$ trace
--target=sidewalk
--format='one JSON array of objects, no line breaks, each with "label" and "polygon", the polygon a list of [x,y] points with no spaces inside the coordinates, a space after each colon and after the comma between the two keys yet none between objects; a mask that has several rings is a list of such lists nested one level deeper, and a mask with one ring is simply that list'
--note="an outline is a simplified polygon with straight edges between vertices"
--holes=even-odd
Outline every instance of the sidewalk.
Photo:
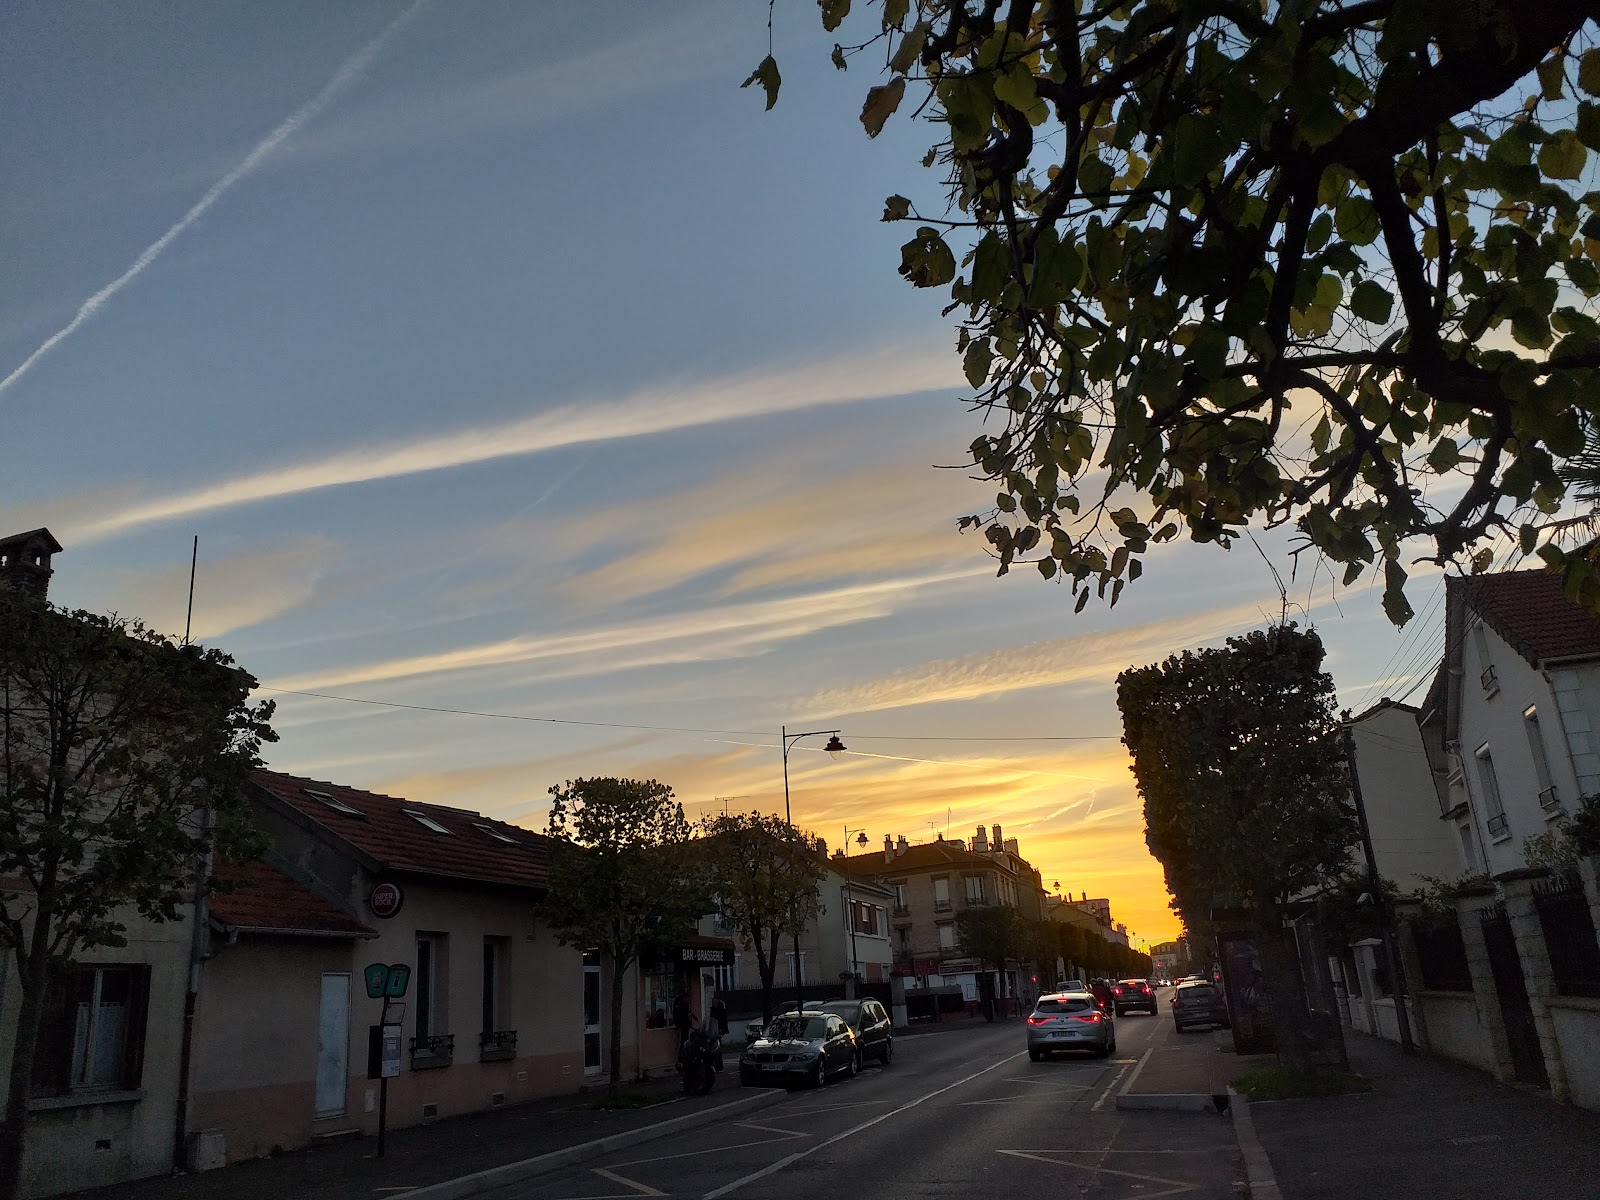
[{"label": "sidewalk", "polygon": [[1160,1030],[1117,1096],[1116,1107],[1122,1110],[1154,1108],[1213,1112],[1225,1106],[1230,1082],[1261,1063],[1276,1061],[1273,1055],[1241,1056],[1233,1052],[1231,1034],[1228,1030],[1202,1031],[1178,1034],[1169,1020],[1160,1019]]},{"label": "sidewalk", "polygon": [[[604,1096],[604,1087],[490,1112],[467,1115],[394,1131],[388,1135],[385,1159],[375,1159],[376,1138],[363,1137],[198,1173],[162,1176],[71,1195],[79,1200],[357,1200],[368,1197],[383,1197],[620,1134],[638,1133],[647,1139],[648,1127],[703,1112],[708,1120],[738,1119],[740,1113],[782,1097],[782,1090],[740,1088],[735,1070],[731,1084],[725,1071],[709,1096],[685,1097],[676,1077],[623,1085],[623,1093],[662,1101],[639,1109],[601,1110],[590,1107]],[[732,1103],[740,1105],[725,1116],[712,1112]]]},{"label": "sidewalk", "polygon": [[1347,1097],[1251,1103],[1248,1112],[1285,1200],[1364,1200],[1368,1197],[1403,1197],[1407,1200],[1525,1200],[1532,1197],[1589,1200],[1600,1198],[1600,1113],[1557,1104],[1543,1095],[1501,1084],[1472,1068],[1425,1056],[1405,1057],[1395,1044],[1347,1030],[1345,1034],[1351,1068],[1373,1080],[1374,1092]]}]

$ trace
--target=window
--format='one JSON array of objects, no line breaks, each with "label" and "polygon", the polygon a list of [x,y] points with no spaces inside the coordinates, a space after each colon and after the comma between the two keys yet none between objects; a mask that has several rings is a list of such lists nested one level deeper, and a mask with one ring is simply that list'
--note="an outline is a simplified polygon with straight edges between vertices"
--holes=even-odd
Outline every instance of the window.
[{"label": "window", "polygon": [[1559,795],[1552,779],[1536,706],[1529,706],[1524,712],[1524,727],[1535,769],[1538,791],[1537,797],[1542,809],[1548,812],[1561,810]]},{"label": "window", "polygon": [[1483,691],[1491,695],[1498,691],[1498,681],[1496,672],[1489,656],[1489,650],[1485,628],[1481,620],[1474,622],[1471,633],[1474,648],[1480,672],[1480,683]]},{"label": "window", "polygon": [[1463,823],[1458,826],[1458,832],[1461,844],[1464,863],[1467,871],[1471,873],[1476,873],[1481,869],[1472,830],[1470,823]]},{"label": "window", "polygon": [[795,967],[795,953],[791,950],[787,953],[788,973],[787,982],[789,986],[803,986],[806,981],[806,951],[801,951],[799,965],[799,974],[797,978]]},{"label": "window", "polygon": [[956,946],[955,930],[953,925],[949,923],[940,923],[938,927],[939,946],[941,950],[954,950]]},{"label": "window", "polygon": [[447,976],[447,935],[440,933],[418,933],[416,944],[416,964],[412,983],[415,1013],[415,1036],[420,1039],[441,1035],[448,1029],[446,982]]},{"label": "window", "polygon": [[846,924],[847,928],[858,934],[874,936],[879,932],[878,914],[882,909],[867,902],[852,900],[849,906],[849,912]]},{"label": "window", "polygon": [[135,1089],[140,1085],[150,967],[140,964],[77,967],[55,977],[46,993],[30,1094],[39,1097]]},{"label": "window", "polygon": [[425,814],[411,809],[402,809],[403,813],[433,832],[450,835],[450,831],[432,818]]},{"label": "window", "polygon": [[948,877],[937,877],[932,880],[934,893],[934,905],[936,911],[948,911],[950,904],[950,890]]},{"label": "window", "polygon": [[1501,795],[1490,749],[1487,743],[1475,752],[1481,786],[1486,807],[1487,825],[1491,837],[1499,837],[1507,833],[1507,824]]},{"label": "window", "polygon": [[671,964],[663,963],[649,969],[643,974],[645,1028],[667,1028],[671,1023],[671,1017],[675,994],[675,971]]},{"label": "window", "polygon": [[970,904],[983,904],[987,902],[985,879],[980,876],[970,875],[964,877],[966,901]]},{"label": "window", "polygon": [[[473,822],[474,827],[487,836],[501,842],[514,845],[519,844],[516,839],[508,835],[496,827],[485,823]],[[436,824],[429,827],[439,828]],[[425,824],[430,824],[427,820],[423,820]],[[443,833],[448,831],[440,829]]]},{"label": "window", "polygon": [[485,937],[483,941],[482,984],[482,1016],[481,1031],[488,1033],[507,1027],[506,1015],[510,1007],[508,996],[509,987],[510,939],[503,937]]},{"label": "window", "polygon": [[716,991],[720,992],[736,990],[738,986],[737,962],[730,964],[720,964],[706,968],[713,977]]},{"label": "window", "polygon": [[334,811],[347,816],[364,817],[364,813],[359,809],[339,799],[327,792],[304,787],[303,792],[315,799]]},{"label": "window", "polygon": [[908,956],[912,953],[911,934],[911,928],[908,926],[898,928],[896,932],[898,940],[898,949],[903,955]]},{"label": "window", "polygon": [[908,906],[907,893],[907,885],[903,882],[891,884],[894,894],[894,907],[897,912],[905,912]]}]

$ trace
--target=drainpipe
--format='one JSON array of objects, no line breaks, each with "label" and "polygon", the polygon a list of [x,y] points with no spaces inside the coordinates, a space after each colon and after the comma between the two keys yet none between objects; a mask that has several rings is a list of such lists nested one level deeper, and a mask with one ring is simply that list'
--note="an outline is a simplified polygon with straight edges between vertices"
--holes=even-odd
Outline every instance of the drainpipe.
[{"label": "drainpipe", "polygon": [[[190,957],[182,1023],[178,1087],[173,1134],[173,1166],[176,1170],[185,1163],[187,1145],[187,1126],[190,1094],[193,1032],[204,952],[208,911],[205,892],[205,883],[210,874],[212,859],[208,849],[198,857],[193,884],[193,923],[191,933]],[[212,827],[212,810],[204,809],[200,815],[202,840],[206,838]]]}]

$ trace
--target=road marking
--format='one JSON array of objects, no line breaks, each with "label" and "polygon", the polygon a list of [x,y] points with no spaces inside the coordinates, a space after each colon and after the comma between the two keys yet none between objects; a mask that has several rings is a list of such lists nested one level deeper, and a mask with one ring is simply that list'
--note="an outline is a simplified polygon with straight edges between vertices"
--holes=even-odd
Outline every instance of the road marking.
[{"label": "road marking", "polygon": [[699,1150],[632,1160],[616,1164],[619,1167],[632,1167],[645,1164],[669,1161],[770,1144],[783,1140],[805,1139],[814,1135],[805,1133],[764,1126],[745,1125],[745,1123],[736,1123],[744,1127],[760,1129],[782,1135],[780,1138],[767,1138],[728,1145],[722,1145]]},{"label": "road marking", "polygon": [[888,1100],[871,1100],[840,1104],[819,1106],[811,1108],[792,1110],[785,1110],[789,1116],[812,1115],[857,1107],[872,1106],[881,1106],[892,1102]]},{"label": "road marking", "polygon": [[[999,1154],[1042,1162],[1054,1166],[1065,1166],[1091,1170],[1096,1175],[1107,1174],[1149,1183],[1169,1185],[1166,1190],[1155,1192],[1140,1192],[1141,1200],[1155,1200],[1160,1197],[1177,1195],[1198,1190],[1198,1185],[1170,1179],[1101,1167],[1082,1168],[1077,1164],[1044,1157],[1044,1154],[1062,1152],[1050,1151],[1040,1153],[998,1149]],[[1095,1151],[1089,1153],[1104,1153]]]},{"label": "road marking", "polygon": [[1145,1051],[1142,1057],[1138,1060],[1138,1064],[1119,1094],[1124,1095],[1128,1094],[1153,1053],[1154,1046]]},{"label": "road marking", "polygon": [[642,1183],[627,1178],[605,1168],[590,1168],[594,1173],[614,1183],[633,1189],[634,1194],[646,1196],[661,1197],[669,1194]]},{"label": "road marking", "polygon": [[1128,1072],[1128,1065],[1123,1065],[1091,1108],[1091,1112],[1100,1112],[1124,1073]]},{"label": "road marking", "polygon": [[701,1200],[717,1200],[752,1182],[770,1176],[819,1150],[840,1142],[892,1117],[917,1106],[930,1099],[947,1092],[1021,1057],[1024,1052],[1018,1052],[949,1084],[921,1096],[898,1107],[824,1140],[816,1145],[795,1153],[705,1194]]}]

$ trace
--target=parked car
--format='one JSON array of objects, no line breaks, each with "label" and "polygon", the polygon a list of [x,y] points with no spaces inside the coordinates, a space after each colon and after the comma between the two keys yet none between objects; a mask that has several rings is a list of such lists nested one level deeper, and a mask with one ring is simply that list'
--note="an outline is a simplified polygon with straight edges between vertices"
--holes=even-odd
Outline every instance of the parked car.
[{"label": "parked car", "polygon": [[1041,995],[1027,1021],[1026,1035],[1029,1058],[1036,1062],[1053,1053],[1068,1051],[1088,1051],[1102,1059],[1117,1049],[1113,1015],[1101,1006],[1093,995],[1085,990]]},{"label": "parked car", "polygon": [[1157,1003],[1154,991],[1147,979],[1124,979],[1112,986],[1113,1001],[1116,1015],[1120,1017],[1132,1010],[1138,1009],[1146,1012],[1153,1016],[1157,1015]]},{"label": "parked car", "polygon": [[1210,1025],[1229,1029],[1231,1022],[1221,990],[1208,981],[1192,980],[1179,983],[1171,1002],[1176,1031],[1181,1034],[1191,1028]]},{"label": "parked car", "polygon": [[892,1021],[882,1004],[872,998],[859,998],[854,1000],[827,1001],[816,1006],[819,1011],[835,1014],[843,1018],[855,1034],[861,1060],[876,1059],[886,1066],[892,1061],[894,1041]]},{"label": "parked car", "polygon": [[823,1086],[832,1075],[854,1076],[859,1066],[859,1054],[854,1033],[844,1019],[835,1014],[808,1009],[800,1013],[790,1013],[774,1017],[760,1038],[744,1048],[740,1060],[740,1080],[744,1086]]}]

